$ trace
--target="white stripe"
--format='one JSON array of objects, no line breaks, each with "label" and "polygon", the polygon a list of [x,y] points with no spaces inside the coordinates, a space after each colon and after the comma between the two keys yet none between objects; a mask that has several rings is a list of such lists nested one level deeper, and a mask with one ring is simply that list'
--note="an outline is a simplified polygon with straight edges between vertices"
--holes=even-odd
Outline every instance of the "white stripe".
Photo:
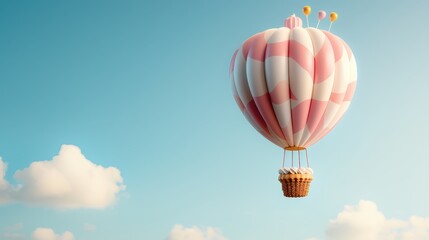
[{"label": "white stripe", "polygon": [[[294,59],[290,58],[289,59],[289,75],[290,87],[292,92],[297,99],[299,103],[305,100],[311,99],[313,87],[313,79],[309,73],[297,63]],[[293,108],[297,105],[293,105],[292,108]]]},{"label": "white stripe", "polygon": [[276,32],[275,31],[267,41],[268,45],[269,44],[280,42],[283,42],[289,40],[289,37],[290,29],[285,27],[280,27],[282,28],[278,28]]},{"label": "white stripe", "polygon": [[323,46],[325,42],[327,39],[326,35],[321,31],[319,29],[311,28],[306,28],[306,30],[311,38],[312,39],[312,43],[314,55],[318,55],[317,54]]},{"label": "white stripe", "polygon": [[267,87],[267,85],[265,77],[265,66],[264,62],[261,62],[257,60],[251,59],[253,58],[249,58],[247,59],[246,70],[247,76],[250,89],[253,98],[261,96],[267,93],[268,92]]},{"label": "white stripe", "polygon": [[280,83],[278,82],[284,81],[288,82],[288,77],[289,79],[288,72],[289,74],[288,67],[288,57],[278,56],[274,56],[276,57],[270,57],[266,59],[265,64],[265,69],[268,88],[269,92],[272,92],[275,87]]},{"label": "white stripe", "polygon": [[342,93],[346,91],[350,76],[350,65],[346,50],[343,45],[343,54],[340,59],[336,62],[335,69],[335,76],[333,92],[338,93]]},{"label": "white stripe", "polygon": [[236,56],[236,58],[234,66],[234,79],[237,92],[241,99],[243,103],[243,104],[247,105],[252,99],[246,75],[246,64],[245,60],[243,56],[242,47],[241,47]]},{"label": "white stripe", "polygon": [[281,128],[285,128],[289,126],[291,121],[290,106],[290,102],[289,100],[285,102],[280,104],[273,104],[273,108],[276,114],[277,118],[278,121],[281,127]]}]

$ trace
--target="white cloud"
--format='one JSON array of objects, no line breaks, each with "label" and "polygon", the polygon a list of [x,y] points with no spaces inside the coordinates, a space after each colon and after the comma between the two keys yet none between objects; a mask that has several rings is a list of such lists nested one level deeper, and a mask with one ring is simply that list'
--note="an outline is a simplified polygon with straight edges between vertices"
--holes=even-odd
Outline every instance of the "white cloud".
[{"label": "white cloud", "polygon": [[74,240],[74,234],[68,231],[65,232],[61,235],[55,233],[52,229],[48,228],[37,228],[32,234],[32,240]]},{"label": "white cloud", "polygon": [[7,164],[3,162],[2,158],[0,156],[0,204],[9,202],[10,200],[9,193],[10,195],[10,184],[6,181],[5,177],[7,169]]},{"label": "white cloud", "polygon": [[185,226],[179,225],[175,225],[171,231],[169,236],[168,236],[167,240],[227,240],[227,238],[222,235],[220,231],[214,228],[210,227],[209,227],[205,230],[199,228],[195,226],[188,228],[183,227]]},{"label": "white cloud", "polygon": [[7,164],[3,162],[1,156],[0,159],[0,189],[6,189],[8,187],[9,183],[5,180],[5,176],[7,169]]},{"label": "white cloud", "polygon": [[17,171],[14,175],[14,179],[20,184],[17,186],[11,186],[5,179],[6,165],[0,158],[0,203],[11,202],[21,202],[32,205],[39,205],[60,208],[104,208],[114,203],[119,192],[125,188],[120,172],[117,168],[97,165],[90,161],[83,155],[78,147],[73,145],[62,145],[59,154],[51,160],[32,162],[28,168]]},{"label": "white cloud", "polygon": [[376,204],[372,202],[361,200],[357,206],[345,206],[344,210],[338,214],[337,218],[330,222],[327,229],[327,234],[328,240],[402,240],[429,240],[429,218],[415,216],[411,216],[408,220],[388,219],[379,211]]}]

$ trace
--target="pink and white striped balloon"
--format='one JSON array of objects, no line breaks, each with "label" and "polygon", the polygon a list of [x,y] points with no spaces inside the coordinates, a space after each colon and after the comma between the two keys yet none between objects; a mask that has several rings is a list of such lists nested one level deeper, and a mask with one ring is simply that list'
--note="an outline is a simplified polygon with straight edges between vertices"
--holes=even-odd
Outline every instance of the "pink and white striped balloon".
[{"label": "pink and white striped balloon", "polygon": [[302,28],[302,21],[294,19],[285,22],[285,27],[270,29],[255,35],[246,40],[239,49],[235,51],[230,66],[230,75],[234,97],[239,107],[247,119],[262,135],[275,144],[283,148],[298,147],[305,148],[315,143],[333,129],[348,108],[356,88],[357,72],[355,59],[351,50],[345,42],[337,36],[329,32],[313,28]]}]

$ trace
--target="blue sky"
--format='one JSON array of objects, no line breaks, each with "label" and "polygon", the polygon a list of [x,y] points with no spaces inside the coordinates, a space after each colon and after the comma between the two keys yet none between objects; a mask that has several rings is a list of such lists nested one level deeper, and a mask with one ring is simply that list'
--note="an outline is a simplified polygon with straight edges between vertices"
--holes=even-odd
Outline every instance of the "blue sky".
[{"label": "blue sky", "polygon": [[[15,231],[29,239],[36,228],[50,228],[59,234],[70,230],[78,240],[166,239],[175,225],[201,228],[216,227],[227,239],[327,239],[325,233],[330,220],[335,219],[345,205],[356,205],[361,199],[375,202],[386,217],[406,220],[411,216],[429,217],[428,173],[429,164],[426,148],[429,117],[429,102],[427,73],[429,32],[427,25],[428,1],[309,1],[219,1],[0,1],[0,156],[8,165],[5,180],[17,185],[13,176],[15,172],[29,167],[32,162],[53,159],[63,143],[78,146],[87,159],[104,167],[112,166],[119,169],[126,189],[116,194],[116,203],[101,209],[62,209],[18,203],[0,205],[0,235],[17,226]],[[265,29],[282,26],[284,19],[294,12],[299,16],[303,5],[312,5],[311,26],[316,24],[316,12],[320,9],[337,12],[340,16],[331,31],[346,41],[354,52],[358,67],[358,85],[351,107],[336,128],[321,141],[308,150],[315,176],[309,197],[302,199],[284,199],[277,176],[283,152],[257,133],[241,114],[232,97],[228,75],[229,62],[234,50],[248,37]],[[84,224],[96,225],[96,230],[85,231]],[[327,29],[329,22],[324,20],[319,27]]]}]

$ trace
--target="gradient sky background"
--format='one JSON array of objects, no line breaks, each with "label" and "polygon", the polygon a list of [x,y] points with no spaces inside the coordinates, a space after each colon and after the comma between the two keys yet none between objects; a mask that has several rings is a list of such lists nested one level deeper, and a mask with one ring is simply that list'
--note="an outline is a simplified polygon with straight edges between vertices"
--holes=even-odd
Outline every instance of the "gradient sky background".
[{"label": "gradient sky background", "polygon": [[[8,165],[6,179],[13,183],[13,173],[29,166],[31,162],[52,159],[62,144],[72,144],[80,147],[84,155],[97,165],[118,167],[127,189],[120,193],[115,204],[102,210],[92,209],[63,210],[12,203],[0,206],[0,233],[17,224],[23,225],[19,231],[29,239],[33,230],[39,227],[49,227],[60,233],[71,231],[78,240],[166,239],[174,225],[219,228],[228,239],[269,240],[285,239],[302,240],[313,237],[324,240],[326,227],[347,204],[356,204],[363,199],[375,202],[387,218],[408,219],[411,215],[429,216],[429,183],[427,146],[429,131],[429,81],[427,74],[429,50],[428,0],[400,1],[319,1],[246,1],[242,0],[190,1],[0,1],[0,155]],[[276,175],[284,152],[259,135],[242,116],[232,97],[228,73],[230,59],[235,49],[248,37],[265,29],[282,26],[284,19],[293,13],[302,16],[301,9],[305,5],[312,5],[311,25],[315,27],[317,10],[337,11],[340,17],[331,30],[346,41],[354,52],[358,67],[358,85],[351,107],[336,128],[321,141],[309,149],[310,159],[315,176],[309,197],[302,199],[285,199]],[[84,224],[95,224],[96,231],[84,231]],[[325,19],[320,28],[327,29],[329,22]]]}]

